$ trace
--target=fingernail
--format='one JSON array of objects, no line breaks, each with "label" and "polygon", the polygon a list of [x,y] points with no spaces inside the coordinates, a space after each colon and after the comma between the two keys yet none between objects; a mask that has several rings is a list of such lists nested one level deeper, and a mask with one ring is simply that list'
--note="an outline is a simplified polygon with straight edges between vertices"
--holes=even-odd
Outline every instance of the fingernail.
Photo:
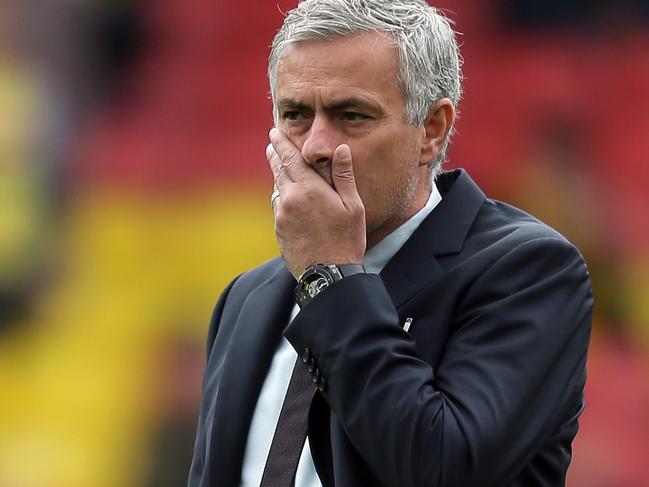
[{"label": "fingernail", "polygon": [[339,153],[340,160],[347,161],[351,160],[351,153],[350,149],[348,145],[345,144],[340,146]]}]

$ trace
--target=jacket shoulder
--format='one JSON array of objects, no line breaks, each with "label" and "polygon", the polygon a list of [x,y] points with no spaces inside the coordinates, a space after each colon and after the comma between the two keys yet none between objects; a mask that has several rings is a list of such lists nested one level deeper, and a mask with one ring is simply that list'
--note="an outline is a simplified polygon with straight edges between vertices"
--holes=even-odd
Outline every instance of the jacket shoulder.
[{"label": "jacket shoulder", "polygon": [[558,231],[524,211],[501,201],[486,198],[472,227],[474,227],[466,243],[469,247],[474,246],[475,250],[484,249],[491,247],[499,247],[504,252],[534,241],[547,242],[553,246],[576,249],[568,239]]}]

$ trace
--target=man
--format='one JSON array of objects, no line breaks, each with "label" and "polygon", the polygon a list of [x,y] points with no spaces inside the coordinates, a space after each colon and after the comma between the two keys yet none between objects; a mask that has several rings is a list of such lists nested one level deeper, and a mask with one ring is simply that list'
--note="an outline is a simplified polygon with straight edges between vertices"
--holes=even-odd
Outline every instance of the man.
[{"label": "man", "polygon": [[[422,0],[306,0],[288,14],[273,43],[268,67],[276,121],[266,153],[274,178],[273,206],[276,235],[282,255],[236,278],[223,293],[215,309],[209,332],[203,397],[189,486],[508,486],[563,486],[582,407],[592,302],[588,273],[578,251],[556,232],[519,210],[487,198],[464,171],[440,172],[461,92],[460,56],[450,22]],[[301,373],[309,384],[300,386]]]}]

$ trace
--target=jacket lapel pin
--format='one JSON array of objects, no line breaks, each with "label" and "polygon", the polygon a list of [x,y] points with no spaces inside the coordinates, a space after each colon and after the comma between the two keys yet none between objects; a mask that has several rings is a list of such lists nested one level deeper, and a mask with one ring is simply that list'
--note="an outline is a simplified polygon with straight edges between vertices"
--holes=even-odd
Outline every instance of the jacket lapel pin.
[{"label": "jacket lapel pin", "polygon": [[404,331],[409,332],[409,330],[413,322],[413,318],[408,317],[405,321],[404,325],[403,326]]}]

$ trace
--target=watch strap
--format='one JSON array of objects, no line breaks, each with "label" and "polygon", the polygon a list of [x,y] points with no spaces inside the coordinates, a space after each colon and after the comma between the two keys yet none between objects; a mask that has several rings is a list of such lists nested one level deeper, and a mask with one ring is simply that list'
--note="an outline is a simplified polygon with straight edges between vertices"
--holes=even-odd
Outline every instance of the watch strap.
[{"label": "watch strap", "polygon": [[364,273],[368,272],[363,264],[341,264],[336,266],[343,277],[347,277],[355,274]]},{"label": "watch strap", "polygon": [[[319,263],[308,267],[299,279],[295,291],[296,301],[300,308],[302,307],[323,289],[337,281],[349,276],[361,273],[368,273],[363,264],[323,264]],[[308,292],[309,282],[313,277],[318,275],[321,276],[319,280],[324,281],[324,285],[316,291],[312,290]]]}]

